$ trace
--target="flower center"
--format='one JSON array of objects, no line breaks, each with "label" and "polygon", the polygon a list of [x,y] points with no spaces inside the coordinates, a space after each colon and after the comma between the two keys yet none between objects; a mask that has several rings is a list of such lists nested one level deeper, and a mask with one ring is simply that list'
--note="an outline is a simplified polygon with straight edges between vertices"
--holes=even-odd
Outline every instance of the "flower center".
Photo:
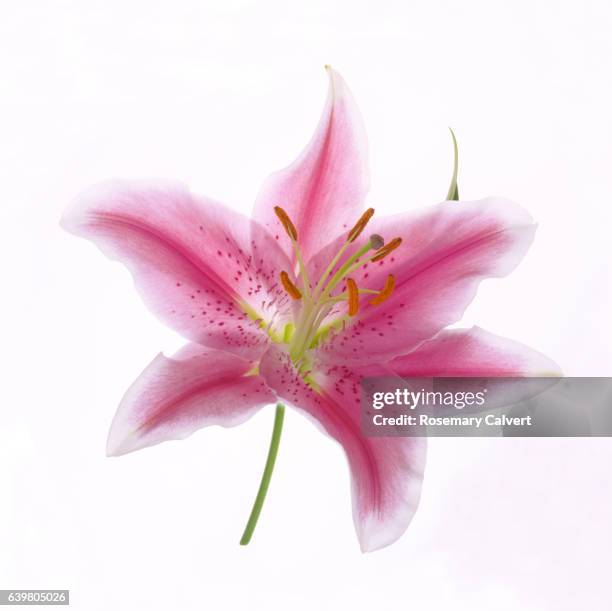
[{"label": "flower center", "polygon": [[[287,294],[297,302],[293,315],[293,322],[286,325],[283,334],[283,342],[287,344],[291,358],[297,369],[305,373],[308,368],[308,351],[318,346],[333,334],[343,330],[348,322],[359,313],[363,295],[374,295],[367,305],[376,306],[387,300],[394,290],[395,278],[389,273],[384,288],[376,290],[358,287],[357,283],[351,276],[355,271],[372,262],[381,261],[401,245],[402,240],[398,237],[386,244],[381,236],[373,233],[364,245],[350,255],[346,252],[364,230],[374,213],[373,207],[367,210],[348,233],[346,239],[315,283],[310,280],[300,249],[297,230],[285,210],[278,206],[273,209],[291,241],[297,264],[297,272],[294,276],[286,270],[280,271],[280,280]],[[342,292],[333,292],[342,282],[344,287]],[[345,302],[347,310],[337,310]]]}]

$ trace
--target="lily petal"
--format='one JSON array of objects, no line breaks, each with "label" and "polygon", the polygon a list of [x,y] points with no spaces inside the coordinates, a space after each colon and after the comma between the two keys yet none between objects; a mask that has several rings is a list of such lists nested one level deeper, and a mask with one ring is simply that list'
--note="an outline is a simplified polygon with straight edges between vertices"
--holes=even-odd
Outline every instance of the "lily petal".
[{"label": "lily petal", "polygon": [[412,352],[394,359],[387,364],[396,374],[406,377],[490,377],[557,376],[562,374],[556,363],[544,355],[518,342],[488,332],[481,328],[475,326],[469,329],[445,330],[432,339],[425,342]]},{"label": "lily petal", "polygon": [[343,447],[350,466],[354,523],[362,551],[373,551],[392,543],[406,530],[416,510],[419,500],[425,464],[426,442],[424,438],[394,438],[366,437],[362,434],[360,424],[360,381],[363,376],[390,375],[389,371],[377,366],[356,370],[341,366],[316,367],[315,381],[310,386],[297,374],[288,357],[278,346],[272,344],[262,359],[260,366],[260,374],[281,399],[311,417],[323,430]]},{"label": "lily petal", "polygon": [[459,320],[476,293],[479,282],[488,277],[501,277],[513,270],[525,254],[534,237],[535,226],[527,212],[510,200],[490,198],[472,202],[443,202],[422,212],[403,214],[372,221],[372,231],[388,239],[402,237],[402,246],[381,261],[369,264],[352,275],[360,288],[379,289],[384,287],[388,273],[395,276],[395,290],[387,301],[376,306],[364,304],[350,326],[322,346],[322,351],[328,353],[331,361],[365,361],[388,360],[413,349],[425,340],[430,339],[445,327]]},{"label": "lily petal", "polygon": [[159,353],[129,389],[123,398],[112,423],[107,444],[107,455],[117,456],[166,441],[183,439],[202,427],[213,425],[234,426],[245,421],[264,405],[274,402],[275,396],[259,375],[248,375],[254,364],[228,352],[210,350],[196,344],[188,344],[170,359]]},{"label": "lily petal", "polygon": [[193,195],[183,186],[168,182],[115,181],[104,183],[85,192],[63,216],[62,225],[68,231],[90,239],[108,256],[122,261],[133,274],[136,286],[149,308],[164,322],[189,339],[211,347],[231,350],[251,359],[259,356],[268,342],[268,335],[261,330],[262,323],[281,326],[281,320],[289,315],[288,299],[279,285],[276,272],[278,265],[290,265],[280,248],[262,227],[245,217],[215,202]]},{"label": "lily petal", "polygon": [[369,184],[369,176],[366,135],[359,112],[348,88],[340,75],[329,67],[327,69],[330,81],[328,99],[315,134],[303,152],[290,166],[271,175],[264,183],[255,204],[254,217],[274,235],[289,256],[293,257],[291,243],[273,211],[273,206],[281,206],[289,215],[296,227],[303,256],[306,260],[340,233],[348,231],[361,214]]}]

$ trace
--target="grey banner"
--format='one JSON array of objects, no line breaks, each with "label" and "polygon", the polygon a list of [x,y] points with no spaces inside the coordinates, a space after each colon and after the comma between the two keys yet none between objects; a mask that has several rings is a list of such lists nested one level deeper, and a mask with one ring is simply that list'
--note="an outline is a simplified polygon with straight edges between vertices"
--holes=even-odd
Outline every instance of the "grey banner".
[{"label": "grey banner", "polygon": [[0,605],[69,605],[69,590],[0,590]]},{"label": "grey banner", "polygon": [[420,378],[375,377],[363,379],[361,386],[361,418],[362,432],[367,436],[434,436],[489,437],[493,436],[556,437],[612,436],[612,378],[594,377],[567,378],[552,377],[530,378]]}]

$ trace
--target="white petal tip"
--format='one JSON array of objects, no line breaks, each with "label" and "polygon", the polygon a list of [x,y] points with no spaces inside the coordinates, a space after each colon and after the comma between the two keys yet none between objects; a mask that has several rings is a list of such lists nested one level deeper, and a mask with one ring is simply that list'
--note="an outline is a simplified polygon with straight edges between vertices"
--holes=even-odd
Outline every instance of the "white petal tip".
[{"label": "white petal tip", "polygon": [[121,437],[115,434],[110,434],[106,446],[106,457],[118,457],[127,454],[144,446],[146,444],[138,444],[136,439],[126,436]]},{"label": "white petal tip", "polygon": [[112,445],[108,444],[106,448],[106,457],[117,457],[125,454],[130,451],[126,449],[122,449],[120,445],[114,444]]}]

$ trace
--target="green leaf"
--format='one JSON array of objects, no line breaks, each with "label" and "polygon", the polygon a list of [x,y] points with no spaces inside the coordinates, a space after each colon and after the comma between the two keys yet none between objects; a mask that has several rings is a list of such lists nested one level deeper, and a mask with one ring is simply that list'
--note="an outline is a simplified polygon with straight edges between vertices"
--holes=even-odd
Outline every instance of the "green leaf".
[{"label": "green leaf", "polygon": [[458,175],[458,146],[456,138],[453,130],[449,127],[450,132],[452,137],[454,154],[454,164],[453,173],[451,181],[446,198],[446,200],[457,201],[459,200],[459,194],[457,181]]}]

